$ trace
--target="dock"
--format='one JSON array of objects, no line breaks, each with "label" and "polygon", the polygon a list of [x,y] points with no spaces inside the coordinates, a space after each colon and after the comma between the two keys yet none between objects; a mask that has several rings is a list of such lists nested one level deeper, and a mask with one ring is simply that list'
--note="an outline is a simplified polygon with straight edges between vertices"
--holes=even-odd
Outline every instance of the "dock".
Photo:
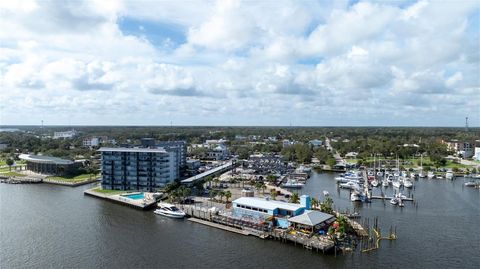
[{"label": "dock", "polygon": [[246,231],[241,229],[231,227],[224,225],[219,224],[208,221],[193,217],[189,217],[188,220],[193,222],[220,229],[227,231],[232,232],[243,235],[249,235],[251,234]]},{"label": "dock", "polygon": [[[389,200],[394,199],[394,197],[384,196],[371,196],[370,199],[376,199],[385,200]],[[409,201],[413,202],[414,200],[414,199],[410,197],[405,197],[407,198],[401,198],[402,201]]]}]

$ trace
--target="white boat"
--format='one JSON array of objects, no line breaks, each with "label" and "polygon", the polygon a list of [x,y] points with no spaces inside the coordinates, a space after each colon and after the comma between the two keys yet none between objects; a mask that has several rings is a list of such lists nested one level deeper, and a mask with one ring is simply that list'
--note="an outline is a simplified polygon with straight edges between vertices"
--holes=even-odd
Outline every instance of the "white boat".
[{"label": "white boat", "polygon": [[355,201],[363,202],[365,200],[365,196],[362,194],[356,191],[355,191],[351,193],[351,197],[350,198],[352,202],[357,202]]},{"label": "white boat", "polygon": [[374,187],[378,187],[379,183],[375,178],[372,182],[371,180],[371,185]]},{"label": "white boat", "polygon": [[387,180],[383,180],[382,182],[382,186],[384,187],[388,187],[389,186],[389,182]]},{"label": "white boat", "polygon": [[288,179],[286,183],[282,184],[282,187],[287,188],[291,188],[295,189],[302,188],[305,184],[298,181],[299,180],[292,179]]},{"label": "white boat", "polygon": [[335,181],[336,181],[340,183],[346,183],[350,181],[351,180],[344,178],[346,177],[335,177]]},{"label": "white boat", "polygon": [[435,174],[431,171],[429,171],[427,175],[428,180],[429,179],[431,179],[435,178]]},{"label": "white boat", "polygon": [[338,185],[342,188],[349,189],[358,189],[360,188],[358,184],[354,182],[350,181],[346,183],[342,183]]},{"label": "white boat", "polygon": [[416,177],[415,173],[410,173],[410,178],[414,180],[416,179]]},{"label": "white boat", "polygon": [[329,196],[329,192],[326,190],[324,190],[323,193],[324,196],[327,197]]},{"label": "white boat", "polygon": [[413,184],[411,180],[409,179],[405,179],[403,183],[404,187],[408,188],[412,188],[413,186]]},{"label": "white boat", "polygon": [[173,205],[168,203],[158,203],[158,207],[160,207],[153,212],[156,214],[161,215],[173,218],[183,218],[187,215],[185,213]]},{"label": "white boat", "polygon": [[453,171],[447,171],[445,175],[445,178],[448,179],[452,180],[454,177]]},{"label": "white boat", "polygon": [[392,185],[394,186],[392,187],[399,188],[401,187],[401,185],[400,181],[396,180],[397,181],[393,181]]},{"label": "white boat", "polygon": [[420,171],[419,176],[418,174],[419,178],[425,178],[426,177],[424,173],[422,172],[424,171]]},{"label": "white boat", "polygon": [[404,207],[404,203],[403,203],[402,199],[398,199],[398,206],[400,207]]},{"label": "white boat", "polygon": [[475,187],[476,185],[476,183],[472,181],[468,181],[470,182],[465,182],[464,185],[468,187]]},{"label": "white boat", "polygon": [[390,201],[391,204],[393,205],[397,205],[398,203],[398,198],[392,198]]}]

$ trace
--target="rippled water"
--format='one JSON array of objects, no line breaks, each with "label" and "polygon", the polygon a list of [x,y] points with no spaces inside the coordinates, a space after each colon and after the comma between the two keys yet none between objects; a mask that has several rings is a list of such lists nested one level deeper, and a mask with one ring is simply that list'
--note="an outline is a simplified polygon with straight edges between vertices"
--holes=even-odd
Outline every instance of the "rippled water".
[{"label": "rippled water", "polygon": [[[372,218],[378,216],[385,231],[391,224],[396,225],[399,239],[394,242],[382,242],[379,250],[365,254],[356,253],[335,257],[305,250],[298,246],[234,234],[187,221],[168,219],[149,212],[144,212],[83,195],[83,190],[92,186],[72,188],[45,184],[33,185],[14,185],[0,184],[0,268],[144,268],[148,267],[163,268],[216,268],[220,267],[239,268],[383,268],[479,268],[480,239],[478,231],[480,223],[480,195],[478,190],[462,187],[463,178],[453,182],[442,180],[421,180],[417,182],[414,194],[418,202],[418,209],[408,204],[402,209],[377,201],[369,205],[358,205],[363,216]],[[339,208],[353,207],[345,190],[338,191],[333,180],[334,174],[314,174],[303,191],[320,198],[323,190],[328,190]]]}]

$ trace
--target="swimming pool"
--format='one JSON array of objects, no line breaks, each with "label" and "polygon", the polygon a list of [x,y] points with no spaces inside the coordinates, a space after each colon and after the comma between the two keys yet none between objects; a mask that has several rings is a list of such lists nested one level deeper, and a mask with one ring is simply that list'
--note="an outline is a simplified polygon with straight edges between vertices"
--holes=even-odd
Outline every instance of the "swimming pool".
[{"label": "swimming pool", "polygon": [[144,199],[144,193],[136,193],[132,194],[122,195],[124,197],[129,198],[135,200]]}]

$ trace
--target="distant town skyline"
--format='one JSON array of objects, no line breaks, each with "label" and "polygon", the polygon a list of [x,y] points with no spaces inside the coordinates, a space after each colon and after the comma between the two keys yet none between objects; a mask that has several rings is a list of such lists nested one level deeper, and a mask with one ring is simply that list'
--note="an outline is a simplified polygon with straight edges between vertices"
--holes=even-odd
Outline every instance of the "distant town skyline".
[{"label": "distant town skyline", "polygon": [[480,3],[476,1],[227,1],[76,1],[70,2],[41,0],[9,1],[0,0],[1,25],[0,30],[0,125],[42,125],[66,125],[247,126],[424,126],[464,127],[467,116],[471,127],[480,127]]}]

